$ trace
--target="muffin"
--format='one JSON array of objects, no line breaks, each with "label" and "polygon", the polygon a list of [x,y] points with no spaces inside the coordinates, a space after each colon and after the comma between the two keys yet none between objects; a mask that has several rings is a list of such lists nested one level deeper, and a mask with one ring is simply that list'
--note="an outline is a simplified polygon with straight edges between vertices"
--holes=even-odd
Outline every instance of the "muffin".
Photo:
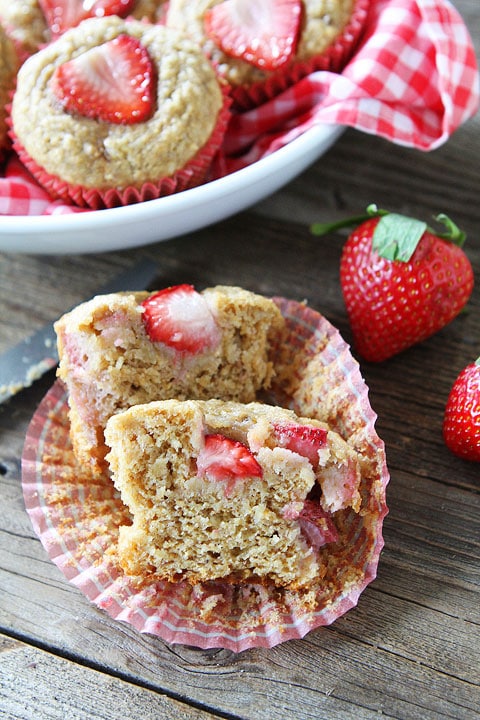
[{"label": "muffin", "polygon": [[[132,518],[107,472],[93,474],[85,463],[76,463],[70,444],[67,399],[64,383],[58,380],[43,399],[28,428],[22,460],[22,483],[26,507],[35,529],[49,556],[69,581],[109,617],[131,624],[136,630],[160,637],[168,643],[181,643],[204,648],[227,648],[237,653],[252,647],[271,647],[332,623],[356,605],[366,587],[375,579],[383,545],[382,528],[387,509],[386,488],[389,478],[384,445],[375,430],[376,416],[371,407],[368,390],[357,363],[337,329],[306,304],[283,298],[274,298],[286,322],[274,341],[272,355],[275,371],[268,393],[268,404],[292,408],[302,426],[317,425],[305,419],[314,417],[343,438],[360,466],[360,485],[356,487],[356,472],[348,473],[348,465],[334,464],[328,483],[322,458],[322,478],[308,494],[301,512],[302,536],[313,547],[320,572],[309,586],[301,587],[300,577],[291,582],[299,584],[298,590],[275,586],[263,576],[262,583],[210,581],[195,584],[157,580],[141,583],[142,576],[128,576],[118,563],[119,527],[131,525]],[[216,434],[226,434],[238,421],[236,415],[207,411]],[[269,432],[248,433],[249,451],[257,455],[270,445]],[[288,446],[295,464],[311,454],[278,440],[278,431],[275,435],[275,453]],[[122,444],[129,433],[121,427],[114,441],[120,457],[128,458]],[[217,481],[227,491],[242,492],[242,484]],[[258,429],[269,427],[269,422],[248,414]],[[142,487],[143,480],[125,478],[131,487]],[[300,507],[292,506],[286,514],[293,520]],[[297,433],[283,433],[291,440],[299,437]],[[138,432],[149,423],[145,415]],[[204,489],[209,487],[209,477],[201,483]],[[344,456],[336,447],[332,456]],[[151,448],[154,438],[145,438]],[[334,442],[328,434],[326,444]]]},{"label": "muffin", "polygon": [[213,397],[244,402],[252,401],[261,389],[269,386],[273,372],[269,351],[272,340],[284,326],[283,317],[273,301],[240,288],[219,286],[198,292],[190,285],[179,285],[154,293],[128,293],[99,296],[79,306],[61,318],[55,325],[60,360],[58,374],[68,389],[72,441],[76,455],[83,463],[102,468],[106,448],[103,439],[103,430],[110,416],[133,405],[161,399],[209,399]]},{"label": "muffin", "polygon": [[24,58],[36,52],[44,45],[50,42],[71,27],[78,25],[81,21],[90,17],[100,17],[113,14],[123,17],[130,16],[140,20],[146,20],[153,23],[162,21],[166,11],[166,0],[111,0],[107,2],[103,0],[91,3],[89,7],[85,8],[86,3],[68,0],[59,0],[54,4],[41,0],[0,0],[0,21],[5,27],[8,33],[23,51]]},{"label": "muffin", "polygon": [[11,117],[13,143],[21,159],[36,178],[53,197],[94,209],[148,200],[193,186],[202,182],[214,156],[222,142],[228,115],[225,94],[210,64],[195,43],[176,30],[135,20],[127,21],[115,16],[85,20],[27,60],[19,71],[16,91],[13,98]]},{"label": "muffin", "polygon": [[220,580],[233,583],[260,582],[293,589],[306,587],[326,572],[318,550],[337,539],[334,512],[349,507],[359,508],[361,499],[358,489],[360,474],[358,459],[342,438],[318,421],[298,417],[291,411],[258,403],[243,404],[213,400],[203,402],[168,400],[133,407],[112,417],[106,425],[105,438],[112,451],[107,455],[115,484],[133,517],[133,524],[119,528],[118,556],[123,570],[143,582],[157,579],[195,583]]},{"label": "muffin", "polygon": [[44,0],[37,0],[36,4],[42,9],[49,31],[50,40],[55,39],[69,28],[74,27],[87,18],[117,15],[124,18],[128,16],[141,20],[145,20],[153,23],[161,21],[164,15],[166,4],[165,0],[97,0],[89,3],[67,0],[58,0],[53,5],[49,2]]},{"label": "muffin", "polygon": [[11,98],[11,94],[15,86],[16,76],[20,62],[18,54],[14,43],[7,34],[2,25],[0,25],[0,162],[3,158],[6,150],[9,146],[8,128],[6,121],[8,114],[7,108]]},{"label": "muffin", "polygon": [[171,0],[167,14],[167,25],[185,30],[202,46],[215,65],[219,74],[231,85],[233,98],[238,109],[257,105],[274,96],[307,74],[316,70],[340,71],[351,56],[365,23],[369,0],[293,0],[271,1],[260,4],[255,0],[244,1],[241,7],[233,0]]},{"label": "muffin", "polygon": [[44,14],[41,8],[39,0],[0,0],[0,21],[8,34],[16,44],[23,59],[38,51],[40,47],[50,40],[49,29]]}]

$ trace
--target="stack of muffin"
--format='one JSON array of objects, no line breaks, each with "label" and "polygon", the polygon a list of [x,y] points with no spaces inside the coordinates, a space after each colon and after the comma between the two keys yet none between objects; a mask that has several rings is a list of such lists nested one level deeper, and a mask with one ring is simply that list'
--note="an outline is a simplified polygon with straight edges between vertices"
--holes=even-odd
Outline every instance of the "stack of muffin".
[{"label": "stack of muffin", "polygon": [[287,331],[284,317],[273,300],[237,287],[218,286],[199,292],[186,283],[153,293],[127,293],[98,296],[76,308],[56,322],[60,362],[59,375],[68,390],[70,436],[79,467],[110,474],[132,516],[132,524],[119,528],[118,558],[125,573],[141,584],[160,580],[197,584],[208,580],[233,583],[260,582],[274,587],[306,590],[323,579],[332,560],[328,550],[338,539],[346,511],[358,515],[361,511],[362,461],[356,450],[325,422],[261,400],[278,370],[273,361],[274,349]]}]

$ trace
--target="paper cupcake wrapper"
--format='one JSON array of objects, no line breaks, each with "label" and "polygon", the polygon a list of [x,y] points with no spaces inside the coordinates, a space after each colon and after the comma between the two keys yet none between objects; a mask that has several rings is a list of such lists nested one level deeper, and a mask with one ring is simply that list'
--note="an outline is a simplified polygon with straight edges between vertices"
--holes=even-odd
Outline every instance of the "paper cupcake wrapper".
[{"label": "paper cupcake wrapper", "polygon": [[294,62],[286,68],[269,75],[264,81],[256,82],[249,86],[242,86],[232,87],[231,92],[234,108],[239,111],[244,111],[257,107],[283,92],[303,78],[315,71],[327,71],[340,73],[353,55],[366,23],[370,0],[356,0],[351,17],[340,35],[321,53],[306,60]]},{"label": "paper cupcake wrapper", "polygon": [[[306,592],[281,590],[253,584],[230,585],[219,582],[203,583],[194,587],[186,583],[155,582],[139,590],[123,572],[117,561],[116,550],[119,527],[132,521],[108,475],[93,475],[76,465],[70,444],[66,390],[58,380],[40,404],[28,429],[22,460],[22,479],[25,504],[34,528],[49,556],[62,572],[88,599],[115,619],[129,623],[139,631],[158,636],[169,643],[180,643],[203,648],[226,648],[236,652],[255,647],[271,647],[291,639],[300,638],[315,628],[332,623],[356,604],[362,591],[376,576],[380,553],[383,546],[382,526],[387,510],[384,492],[389,478],[383,445],[374,428],[376,417],[369,404],[368,391],[357,364],[339,333],[325,318],[301,304],[278,297],[277,302],[286,320],[287,336],[279,338],[275,358],[279,376],[268,400],[320,417],[329,417],[332,425],[361,453],[363,469],[361,513],[345,510],[335,515],[340,541],[328,546],[327,575]],[[294,362],[295,376],[292,388],[283,378],[286,366]]]},{"label": "paper cupcake wrapper", "polygon": [[96,210],[134,204],[167,196],[197,186],[204,181],[216,155],[221,147],[229,121],[231,100],[228,93],[228,89],[222,86],[223,104],[220,110],[215,127],[208,141],[189,161],[186,165],[170,176],[161,178],[153,182],[147,182],[139,187],[132,186],[120,189],[116,188],[101,189],[89,188],[76,184],[68,183],[61,178],[49,173],[32,158],[18,138],[10,121],[10,136],[13,148],[20,160],[43,188],[55,199],[59,199],[68,204],[72,203],[78,207]]}]

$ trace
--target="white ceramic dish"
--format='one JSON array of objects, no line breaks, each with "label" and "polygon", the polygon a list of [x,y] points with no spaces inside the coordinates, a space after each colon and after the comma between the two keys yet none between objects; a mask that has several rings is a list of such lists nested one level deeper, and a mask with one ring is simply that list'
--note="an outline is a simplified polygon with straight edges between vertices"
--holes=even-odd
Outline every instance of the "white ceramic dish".
[{"label": "white ceramic dish", "polygon": [[343,127],[321,125],[313,127],[287,145],[247,167],[207,184],[166,197],[139,204],[104,210],[55,216],[0,216],[0,251],[37,254],[82,254],[127,249],[169,239],[201,228],[225,218],[259,201],[282,187],[316,160],[334,143],[343,131]]}]

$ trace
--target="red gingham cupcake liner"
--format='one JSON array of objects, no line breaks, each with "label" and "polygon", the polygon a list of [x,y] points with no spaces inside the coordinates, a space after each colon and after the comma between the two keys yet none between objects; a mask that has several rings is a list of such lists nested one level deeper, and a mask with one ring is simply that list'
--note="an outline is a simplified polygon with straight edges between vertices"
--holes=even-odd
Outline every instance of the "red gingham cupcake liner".
[{"label": "red gingham cupcake liner", "polygon": [[[50,557],[67,579],[80,589],[86,597],[116,620],[128,622],[139,631],[158,636],[169,643],[181,643],[203,648],[222,647],[238,652],[255,647],[270,647],[294,638],[301,638],[314,629],[331,623],[357,604],[359,596],[376,575],[381,550],[383,546],[382,527],[387,510],[385,492],[389,478],[383,445],[374,428],[376,416],[369,404],[367,388],[360,374],[359,367],[337,330],[320,314],[297,302],[276,298],[287,324],[286,337],[279,338],[275,356],[278,378],[268,401],[292,407],[301,413],[330,420],[331,424],[362,456],[361,512],[341,511],[334,516],[340,540],[325,547],[327,566],[326,576],[317,580],[308,593],[252,584],[230,585],[219,582],[199,584],[157,582],[138,588],[121,570],[116,554],[119,527],[132,521],[108,475],[93,475],[75,463],[70,443],[66,390],[58,380],[39,406],[28,429],[22,461],[22,479],[25,504],[35,530]],[[291,364],[296,368],[288,383],[283,378],[284,369]]]}]

